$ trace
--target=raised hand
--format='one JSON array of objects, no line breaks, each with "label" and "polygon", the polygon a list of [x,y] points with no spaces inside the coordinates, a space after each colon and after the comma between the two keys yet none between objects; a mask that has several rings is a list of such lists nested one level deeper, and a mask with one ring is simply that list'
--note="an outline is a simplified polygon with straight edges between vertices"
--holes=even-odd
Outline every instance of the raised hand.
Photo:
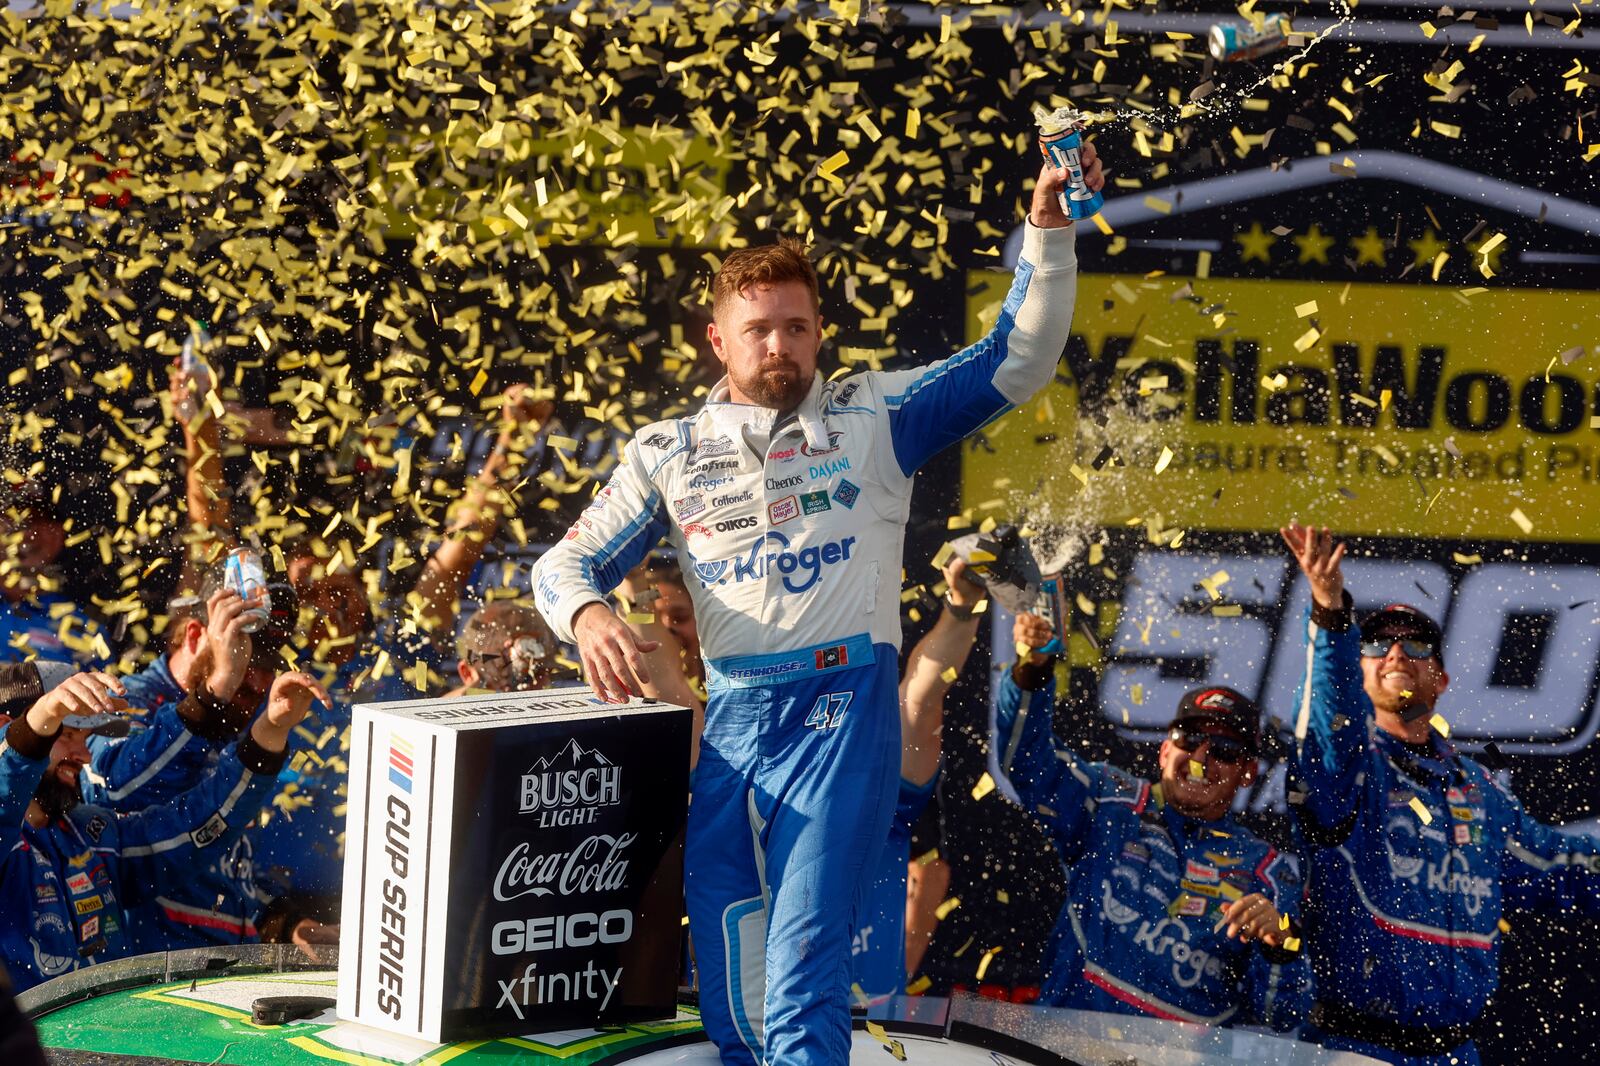
[{"label": "raised hand", "polygon": [[1272,947],[1281,947],[1290,935],[1280,913],[1268,898],[1259,893],[1251,893],[1232,902],[1223,909],[1223,918],[1218,924],[1226,923],[1226,935],[1246,943],[1257,939]]},{"label": "raised hand", "polygon": [[955,607],[964,609],[973,607],[988,595],[987,588],[965,576],[969,568],[967,561],[953,553],[941,567],[948,590],[949,601]]},{"label": "raised hand", "polygon": [[106,713],[113,713],[126,709],[127,703],[111,694],[125,695],[125,689],[120,681],[103,672],[90,671],[74,674],[34,702],[27,712],[28,725],[38,736],[52,736],[58,731],[67,717],[76,715],[87,716]]},{"label": "raised hand", "polygon": [[1323,608],[1337,610],[1342,607],[1344,586],[1341,564],[1346,552],[1346,544],[1336,541],[1326,526],[1319,530],[1310,526],[1302,526],[1292,521],[1289,526],[1280,528],[1280,533],[1307,578],[1314,600]]},{"label": "raised hand", "polygon": [[1028,654],[1029,661],[1034,664],[1040,664],[1048,660],[1049,656],[1035,650],[1050,643],[1054,636],[1053,627],[1049,621],[1041,616],[1029,613],[1023,613],[1016,616],[1013,629],[1014,640],[1019,650],[1025,647],[1030,650]]},{"label": "raised hand", "polygon": [[279,752],[285,750],[289,733],[307,717],[313,700],[331,708],[332,700],[321,684],[305,672],[289,672],[276,677],[271,687],[266,708],[251,725],[251,735],[257,744],[268,751]]},{"label": "raised hand", "polygon": [[214,592],[207,602],[207,640],[212,653],[212,667],[205,681],[207,690],[215,697],[225,702],[232,699],[244,681],[253,652],[253,641],[245,628],[253,619],[247,612],[259,605],[259,598],[246,600],[233,590],[224,588]]},{"label": "raised hand", "polygon": [[[1058,196],[1067,183],[1068,170],[1047,163],[1042,166],[1033,194],[1030,219],[1037,228],[1057,228],[1071,225],[1074,221],[1063,209]],[[1085,182],[1090,189],[1097,191],[1103,188],[1105,180],[1103,166],[1093,145],[1085,139],[1080,148],[1080,160]]]}]

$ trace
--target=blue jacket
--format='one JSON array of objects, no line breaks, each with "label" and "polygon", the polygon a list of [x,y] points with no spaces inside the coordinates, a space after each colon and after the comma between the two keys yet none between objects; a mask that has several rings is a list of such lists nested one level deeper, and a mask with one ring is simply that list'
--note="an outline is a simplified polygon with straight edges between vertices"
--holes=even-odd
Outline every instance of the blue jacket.
[{"label": "blue jacket", "polygon": [[0,825],[9,837],[0,867],[0,902],[9,918],[0,925],[0,951],[19,990],[89,964],[131,955],[130,910],[147,905],[168,887],[191,877],[195,865],[235,842],[243,825],[269,797],[282,756],[266,752],[248,738],[224,754],[213,771],[172,803],[133,814],[119,814],[106,808],[83,805],[39,830],[26,823],[26,811],[47,766],[52,738],[38,738],[14,721],[0,742]]},{"label": "blue jacket", "polygon": [[901,777],[888,838],[878,859],[876,876],[862,901],[852,946],[853,980],[871,1000],[904,992],[906,983],[905,932],[909,864],[913,829],[934,792],[939,778],[937,774],[920,787]]},{"label": "blue jacket", "polygon": [[1518,907],[1600,913],[1600,847],[1594,839],[1561,833],[1527,816],[1514,796],[1481,766],[1432,730],[1429,749],[1421,752],[1376,727],[1373,706],[1364,689],[1357,627],[1332,632],[1308,621],[1309,675],[1302,683],[1296,720],[1297,774],[1304,796],[1293,807],[1309,864],[1306,944],[1315,972],[1320,1000],[1413,1027],[1445,1027],[1477,1019],[1497,985],[1501,912]]},{"label": "blue jacket", "polygon": [[127,737],[92,736],[88,743],[92,758],[80,777],[84,801],[122,812],[131,812],[171,800],[194,785],[214,760],[218,746],[193,734],[177,711],[186,694],[171,673],[164,655],[145,669],[122,679],[130,705],[146,712],[135,720]]},{"label": "blue jacket", "polygon": [[1140,1014],[1215,1025],[1254,1022],[1285,1031],[1301,1023],[1308,1005],[1309,969],[1303,957],[1239,942],[1214,929],[1222,908],[1243,894],[1262,892],[1284,915],[1298,915],[1299,881],[1291,862],[1229,817],[1213,821],[1192,820],[1161,801],[1160,788],[1106,764],[1086,762],[1055,742],[1052,730],[1053,683],[1036,692],[1023,693],[1007,670],[998,695],[996,738],[1004,746],[999,763],[1025,806],[1035,812],[1067,866],[1068,898],[1050,938],[1041,1001],[1051,1005],[1123,1014]]},{"label": "blue jacket", "polygon": [[0,596],[0,662],[20,662],[31,657],[47,660],[73,663],[86,668],[100,668],[111,656],[96,623],[66,597],[57,592],[35,592],[33,599],[13,603]]}]

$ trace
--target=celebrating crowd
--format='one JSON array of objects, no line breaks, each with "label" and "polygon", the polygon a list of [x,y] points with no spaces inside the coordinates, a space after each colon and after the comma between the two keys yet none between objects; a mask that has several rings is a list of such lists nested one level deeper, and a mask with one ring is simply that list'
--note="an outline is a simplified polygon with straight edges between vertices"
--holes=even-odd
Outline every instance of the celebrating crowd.
[{"label": "celebrating crowd", "polygon": [[[912,834],[939,781],[945,705],[984,624],[987,593],[981,559],[942,558],[939,616],[902,661],[899,654],[901,545],[914,474],[933,454],[1026,400],[1048,380],[1067,337],[1077,271],[1071,223],[1055,194],[1064,176],[1046,167],[1034,197],[1016,283],[989,337],[933,367],[824,380],[818,369],[817,280],[801,249],[786,243],[730,254],[716,280],[712,348],[729,373],[698,414],[645,427],[584,515],[534,568],[534,601],[492,598],[458,624],[468,582],[509,508],[504,483],[550,410],[515,388],[503,398],[501,438],[408,595],[379,605],[349,558],[315,540],[242,546],[230,523],[215,419],[184,423],[191,551],[157,656],[136,674],[84,668],[104,639],[48,575],[69,533],[61,499],[35,484],[9,482],[0,606],[0,806],[13,834],[0,871],[3,961],[18,988],[132,953],[270,939],[314,948],[337,937],[349,713],[353,703],[566,684],[573,647],[587,683],[610,700],[640,694],[695,707],[699,729],[686,859],[686,902],[703,1022],[727,1062],[842,1063],[852,1006],[904,991],[944,903],[947,858],[913,853]],[[1154,781],[1080,757],[1054,729],[1056,635],[1042,616],[1018,613],[995,699],[997,760],[1008,787],[1058,851],[1067,895],[1045,953],[1043,1003],[1215,1025],[1255,1024],[1400,1064],[1474,1063],[1470,1029],[1496,988],[1502,915],[1517,908],[1600,911],[1600,846],[1533,822],[1499,779],[1451,745],[1435,710],[1448,688],[1438,624],[1400,603],[1357,618],[1342,579],[1343,548],[1328,532],[1290,524],[1282,535],[1312,592],[1300,704],[1289,709],[1294,849],[1275,847],[1233,818],[1236,796],[1261,768],[1264,714],[1247,695],[1202,685],[1175,706]],[[268,575],[264,596],[230,582],[227,557],[256,550]],[[712,498],[695,480],[713,471],[729,491]],[[1099,188],[1099,163],[1086,148],[1087,183]],[[433,680],[453,664],[458,687]]]}]

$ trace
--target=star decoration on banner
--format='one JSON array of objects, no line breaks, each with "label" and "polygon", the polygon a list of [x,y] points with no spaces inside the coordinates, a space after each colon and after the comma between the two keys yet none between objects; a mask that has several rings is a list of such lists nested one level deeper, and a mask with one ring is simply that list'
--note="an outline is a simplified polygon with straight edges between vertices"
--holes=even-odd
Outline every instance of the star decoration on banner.
[{"label": "star decoration on banner", "polygon": [[1437,258],[1439,254],[1447,249],[1448,243],[1439,239],[1437,234],[1430,226],[1421,238],[1406,242],[1415,254],[1412,266],[1423,266],[1433,263]]},{"label": "star decoration on banner", "polygon": [[1299,249],[1298,264],[1315,263],[1329,264],[1328,251],[1335,242],[1335,238],[1324,234],[1318,224],[1313,223],[1304,236],[1297,235],[1291,238]]},{"label": "star decoration on banner", "polygon": [[1235,235],[1235,240],[1241,245],[1241,261],[1246,262],[1256,258],[1266,263],[1271,263],[1270,248],[1277,241],[1277,237],[1264,230],[1259,222],[1253,222],[1249,231]]},{"label": "star decoration on banner", "polygon": [[1369,225],[1363,235],[1350,240],[1348,245],[1356,251],[1355,266],[1360,266],[1369,264],[1381,267],[1386,266],[1386,252],[1385,243],[1375,227]]}]

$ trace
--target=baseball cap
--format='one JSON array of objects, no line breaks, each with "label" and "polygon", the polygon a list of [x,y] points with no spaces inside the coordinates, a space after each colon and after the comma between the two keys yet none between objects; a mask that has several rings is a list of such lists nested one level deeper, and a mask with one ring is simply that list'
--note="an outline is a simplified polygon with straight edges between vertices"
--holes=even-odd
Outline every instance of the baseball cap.
[{"label": "baseball cap", "polygon": [[[0,665],[0,714],[12,719],[26,713],[32,704],[79,671],[72,664],[41,660],[30,662]],[[117,737],[128,735],[131,721],[126,715],[108,712],[86,715],[68,715],[62,721],[63,726],[87,730],[96,734]]]},{"label": "baseball cap", "polygon": [[1434,649],[1434,658],[1442,664],[1442,649],[1443,637],[1441,627],[1430,617],[1411,605],[1396,603],[1381,608],[1367,615],[1361,622],[1360,634],[1363,641],[1371,641],[1386,637],[1396,638],[1414,637],[1430,643]]},{"label": "baseball cap", "polygon": [[1259,732],[1260,710],[1254,702],[1237,691],[1227,687],[1209,687],[1188,691],[1179,701],[1178,708],[1169,728],[1192,723],[1213,723],[1225,727],[1227,731],[1254,750],[1259,750],[1260,742]]}]

